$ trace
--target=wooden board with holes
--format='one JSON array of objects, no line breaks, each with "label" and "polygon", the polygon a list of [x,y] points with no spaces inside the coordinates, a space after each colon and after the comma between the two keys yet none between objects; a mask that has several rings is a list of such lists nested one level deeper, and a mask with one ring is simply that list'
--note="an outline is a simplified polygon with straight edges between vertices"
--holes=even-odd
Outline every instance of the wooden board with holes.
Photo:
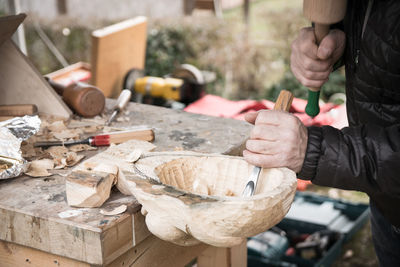
[{"label": "wooden board with holes", "polygon": [[101,89],[107,97],[117,97],[122,89],[123,80],[128,71],[133,68],[144,69],[145,56],[147,33],[147,19],[143,16],[128,20],[97,30],[92,33],[92,54],[91,58],[92,76],[92,84]]},{"label": "wooden board with holes", "polygon": [[[113,189],[110,197],[101,208],[108,208],[126,205],[128,209],[124,213],[112,216],[107,216],[100,213],[100,208],[72,208],[66,204],[65,177],[57,174],[47,178],[31,178],[26,176],[0,181],[0,236],[0,240],[40,250],[52,254],[73,259],[93,265],[103,265],[110,264],[124,255],[129,259],[134,253],[136,246],[140,246],[150,235],[145,224],[144,218],[139,211],[141,207],[134,197],[124,195]],[[216,153],[239,155],[251,129],[251,125],[245,122],[229,119],[211,117],[142,104],[129,103],[123,115],[127,120],[115,121],[111,126],[116,127],[136,126],[145,124],[154,127],[156,151],[175,150],[190,150],[199,152]],[[169,242],[157,243],[155,245],[157,249],[148,251],[149,258],[142,258],[139,262],[147,263],[158,250],[167,251]],[[184,250],[179,250],[177,246],[172,246],[182,258],[190,257],[202,251]],[[96,151],[85,152],[88,157],[99,154],[103,149]],[[110,108],[115,104],[115,100],[108,99],[106,105]],[[54,171],[66,175],[67,171]],[[164,257],[169,257],[167,252]]]}]

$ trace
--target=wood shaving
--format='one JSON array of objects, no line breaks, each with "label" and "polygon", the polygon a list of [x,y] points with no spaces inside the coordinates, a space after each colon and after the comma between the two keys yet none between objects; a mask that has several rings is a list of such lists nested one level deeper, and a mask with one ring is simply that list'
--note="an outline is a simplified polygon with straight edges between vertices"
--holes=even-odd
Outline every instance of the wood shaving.
[{"label": "wood shaving", "polygon": [[0,161],[0,171],[5,170],[11,167],[12,165],[11,163],[3,162],[5,161]]},{"label": "wood shaving", "polygon": [[66,158],[56,158],[58,159],[54,159],[54,163],[55,165],[54,169],[61,169],[65,168],[67,164],[66,162]]},{"label": "wood shaving", "polygon": [[30,142],[28,143],[22,144],[21,147],[22,156],[25,158],[32,158],[37,156],[41,154],[42,150],[41,148],[36,148],[32,145],[34,144]]},{"label": "wood shaving", "polygon": [[87,127],[83,128],[83,132],[86,133],[94,133],[98,132],[99,129],[98,128],[100,127],[96,126],[89,126],[91,127]]},{"label": "wood shaving", "polygon": [[43,159],[39,160],[36,160],[31,162],[28,169],[28,172],[24,173],[32,177],[43,177],[49,176],[53,175],[46,170],[51,169],[55,168],[54,167],[54,163],[53,160],[49,159]]},{"label": "wood shaving", "polygon": [[134,163],[135,162],[139,159],[143,152],[141,149],[136,149],[126,157],[125,160],[128,162]]},{"label": "wood shaving", "polygon": [[69,150],[73,152],[77,152],[93,150],[97,150],[97,147],[92,146],[85,144],[79,144],[75,145],[69,146]]},{"label": "wood shaving", "polygon": [[124,205],[121,205],[117,207],[110,210],[108,209],[100,209],[100,213],[107,216],[112,216],[120,214],[126,211],[127,210],[127,206],[123,204]]},{"label": "wood shaving", "polygon": [[67,129],[57,132],[52,132],[52,134],[55,138],[60,140],[71,139],[78,139],[80,135],[81,134],[83,133],[81,129]]},{"label": "wood shaving", "polygon": [[68,167],[74,166],[75,165],[85,157],[84,155],[78,155],[74,152],[68,152],[66,159],[66,163]]},{"label": "wood shaving", "polygon": [[63,146],[53,146],[45,150],[53,159],[59,158],[63,158],[67,156],[68,151],[69,151],[67,147]]},{"label": "wood shaving", "polygon": [[83,155],[78,155],[74,152],[67,152],[65,156],[66,157],[54,158],[55,169],[62,169],[66,167],[70,167],[75,165],[82,160],[85,156]]},{"label": "wood shaving", "polygon": [[66,127],[63,121],[56,121],[54,122],[50,124],[49,124],[47,128],[51,131],[54,132],[58,132],[62,131],[66,129]]},{"label": "wood shaving", "polygon": [[90,120],[71,120],[69,124],[68,123],[68,128],[79,128],[90,127],[94,126],[94,127],[98,126],[98,124]]}]

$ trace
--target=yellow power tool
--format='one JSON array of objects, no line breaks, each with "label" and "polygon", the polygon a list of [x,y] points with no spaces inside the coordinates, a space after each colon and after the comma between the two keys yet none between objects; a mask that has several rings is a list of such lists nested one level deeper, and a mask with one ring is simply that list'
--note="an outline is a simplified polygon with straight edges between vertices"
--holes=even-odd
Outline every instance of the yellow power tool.
[{"label": "yellow power tool", "polygon": [[193,102],[200,98],[204,93],[205,81],[207,77],[209,83],[213,78],[210,79],[210,72],[201,71],[192,65],[188,64],[184,64],[177,68],[170,74],[165,77],[144,76],[144,70],[134,69],[130,70],[125,77],[123,87],[131,90],[133,94],[133,101],[148,104],[160,105],[169,107],[173,106],[177,107],[179,103],[183,107],[188,104]]}]

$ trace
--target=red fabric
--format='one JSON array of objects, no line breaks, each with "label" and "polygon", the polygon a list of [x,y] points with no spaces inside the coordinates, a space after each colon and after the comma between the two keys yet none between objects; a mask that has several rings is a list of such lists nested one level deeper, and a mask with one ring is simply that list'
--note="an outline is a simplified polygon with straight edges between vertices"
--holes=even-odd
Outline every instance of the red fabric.
[{"label": "red fabric", "polygon": [[[244,120],[245,113],[253,112],[264,109],[272,109],[274,105],[274,102],[267,100],[255,101],[257,100],[249,100],[231,101],[215,95],[205,95],[205,96],[193,103],[187,106],[184,110],[188,112],[206,115],[238,119],[239,120]],[[340,117],[336,116],[339,112],[330,112],[335,109],[343,109],[343,107],[329,103],[321,105],[319,115],[313,118],[309,117],[305,112],[307,101],[299,98],[294,98],[290,111],[295,115],[307,126],[311,126],[332,125],[335,121],[339,120],[343,121],[346,115],[344,111],[340,113]]]},{"label": "red fabric", "polygon": [[[184,110],[188,112],[212,116],[226,117],[240,120],[244,120],[245,113],[254,112],[263,109],[273,109],[274,105],[274,102],[267,100],[256,101],[254,100],[249,100],[231,101],[215,95],[205,95],[205,96],[193,103],[187,106]],[[290,111],[292,113],[296,116],[307,126],[315,125],[314,126],[330,125],[341,128],[347,125],[347,118],[345,105],[340,105],[340,106],[329,103],[320,105],[320,114],[313,118],[309,117],[305,112],[307,101],[302,99],[294,98],[292,104]],[[298,180],[297,189],[301,191],[305,190],[310,181]]]}]

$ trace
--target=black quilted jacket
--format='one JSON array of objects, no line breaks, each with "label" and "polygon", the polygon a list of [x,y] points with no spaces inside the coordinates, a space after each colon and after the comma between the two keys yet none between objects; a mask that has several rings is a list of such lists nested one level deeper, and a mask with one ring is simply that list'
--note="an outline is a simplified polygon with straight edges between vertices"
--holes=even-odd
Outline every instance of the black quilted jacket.
[{"label": "black quilted jacket", "polygon": [[[373,1],[359,0],[349,0],[346,16],[344,20],[344,30],[347,38],[344,59],[346,71],[346,90],[349,127],[339,130],[328,126],[307,128],[309,138],[306,156],[299,178],[311,180],[314,184],[366,192],[382,213],[393,225],[400,228],[400,1],[392,0],[377,0]],[[371,5],[368,9],[369,1]]]}]

